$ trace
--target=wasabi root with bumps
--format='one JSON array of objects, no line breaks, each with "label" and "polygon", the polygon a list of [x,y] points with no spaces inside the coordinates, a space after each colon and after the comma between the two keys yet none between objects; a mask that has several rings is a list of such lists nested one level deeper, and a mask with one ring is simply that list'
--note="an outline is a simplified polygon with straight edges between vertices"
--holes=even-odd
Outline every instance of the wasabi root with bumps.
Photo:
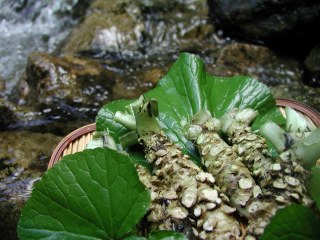
[{"label": "wasabi root with bumps", "polygon": [[229,197],[231,203],[237,210],[240,215],[248,219],[249,223],[246,230],[246,239],[257,239],[262,236],[265,228],[268,223],[277,210],[275,202],[271,199],[264,198],[261,189],[252,177],[251,173],[243,163],[242,160],[228,144],[221,139],[218,133],[220,131],[222,124],[218,119],[212,118],[209,112],[205,111],[199,111],[194,117],[192,123],[186,126],[186,135],[189,140],[194,140],[200,154],[202,163],[208,172],[212,173],[216,180],[217,185],[220,187],[221,191]]},{"label": "wasabi root with bumps", "polygon": [[[169,210],[168,207],[169,205],[174,211],[174,207],[177,211],[179,209],[177,205],[177,197],[175,192],[168,188],[158,176],[152,175],[150,173],[147,169],[137,164],[136,168],[138,173],[139,179],[145,186],[150,192],[151,198],[151,205],[147,215],[145,217],[138,225],[138,229],[140,233],[144,236],[148,235],[152,230],[170,230],[177,231],[182,233],[189,239],[197,239],[193,231],[191,222],[189,219],[185,219],[175,218]],[[183,213],[179,212],[176,212],[177,215]]]},{"label": "wasabi root with bumps", "polygon": [[304,169],[302,165],[291,158],[280,158],[272,159],[268,151],[265,139],[252,132],[250,125],[250,123],[254,120],[258,113],[252,109],[245,109],[241,110],[237,109],[233,109],[222,118],[224,123],[222,129],[228,136],[230,142],[238,154],[238,155],[242,157],[244,163],[252,173],[257,182],[267,196],[273,197],[279,206],[284,206],[293,203],[300,203],[307,206],[311,206],[312,202],[307,193],[305,183],[309,176],[309,172]]},{"label": "wasabi root with bumps", "polygon": [[239,222],[234,215],[235,209],[227,204],[228,199],[215,185],[215,178],[210,174],[205,172],[191,161],[189,157],[182,153],[181,149],[170,141],[161,130],[156,119],[158,115],[157,108],[157,101],[151,100],[145,103],[141,100],[133,104],[133,108],[135,113],[136,124],[140,142],[143,145],[147,160],[152,164],[155,174],[161,181],[165,190],[158,189],[158,197],[161,201],[166,203],[166,208],[159,211],[168,212],[170,217],[158,220],[151,217],[149,212],[147,219],[155,224],[168,223],[167,227],[172,229],[176,221],[183,225],[186,221],[191,223],[194,235],[199,239],[241,239],[241,230]]}]

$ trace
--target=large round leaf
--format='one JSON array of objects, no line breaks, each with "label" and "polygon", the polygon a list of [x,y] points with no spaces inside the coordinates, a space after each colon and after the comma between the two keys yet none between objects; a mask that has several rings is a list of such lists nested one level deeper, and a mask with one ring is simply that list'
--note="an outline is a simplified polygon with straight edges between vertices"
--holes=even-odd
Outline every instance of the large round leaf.
[{"label": "large round leaf", "polygon": [[56,239],[119,239],[129,232],[135,229],[135,225],[143,216],[149,207],[150,201],[149,193],[139,180],[134,165],[129,157],[112,150],[111,149],[99,149],[87,150],[82,152],[66,156],[43,176],[41,181],[37,183],[31,197],[23,210],[18,227],[18,234],[21,239],[41,239],[45,238]]}]

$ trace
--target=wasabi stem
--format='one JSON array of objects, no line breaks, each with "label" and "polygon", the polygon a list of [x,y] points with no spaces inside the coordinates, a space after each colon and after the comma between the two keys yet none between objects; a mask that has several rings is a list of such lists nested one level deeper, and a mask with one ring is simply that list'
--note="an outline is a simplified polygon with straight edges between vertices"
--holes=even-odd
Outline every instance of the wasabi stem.
[{"label": "wasabi stem", "polygon": [[219,191],[219,190],[214,184],[215,179],[211,174],[204,172],[190,160],[189,156],[182,153],[181,149],[170,141],[161,130],[158,124],[156,117],[158,113],[156,101],[152,100],[147,102],[140,106],[133,104],[137,125],[137,130],[141,143],[144,147],[147,160],[153,165],[155,175],[159,180],[157,191],[153,199],[154,208],[148,213],[147,218],[155,228],[166,229],[176,229],[177,225],[184,227],[186,223],[190,223],[192,227],[193,233],[197,238],[204,239],[240,239],[241,232],[239,223],[233,215],[236,209],[231,207],[226,204],[227,197]]},{"label": "wasabi stem", "polygon": [[305,132],[312,131],[316,129],[316,126],[308,119],[302,114],[287,106],[286,108],[285,106],[286,122],[286,131],[289,132]]},{"label": "wasabi stem", "polygon": [[253,174],[253,176],[264,192],[268,196],[273,197],[278,204],[283,206],[294,202],[303,204],[307,206],[311,206],[312,202],[307,194],[306,188],[304,183],[309,176],[309,172],[304,169],[300,164],[291,157],[285,158],[280,158],[272,159],[269,155],[265,139],[253,133],[249,125],[253,120],[250,114],[250,120],[241,118],[238,115],[244,116],[243,112],[254,112],[254,110],[247,109],[245,110],[234,109],[228,113],[223,117],[224,122],[228,122],[228,126],[224,126],[224,131],[228,136],[230,142],[239,155],[243,157],[243,162]]},{"label": "wasabi stem", "polygon": [[203,110],[201,110],[197,112],[192,118],[192,123],[195,124],[200,125],[204,123],[210,119],[212,119],[211,113],[209,111]]},{"label": "wasabi stem", "polygon": [[289,134],[293,141],[293,143],[295,143],[303,139],[312,133],[310,132],[293,132],[289,133]]},{"label": "wasabi stem", "polygon": [[282,153],[283,151],[288,149],[293,145],[294,141],[294,140],[291,136],[291,135],[286,132],[276,124],[273,122],[268,122],[266,123],[260,127],[259,132],[263,137],[272,143],[272,144],[276,149],[278,153]]},{"label": "wasabi stem", "polygon": [[110,148],[114,150],[117,150],[117,147],[115,142],[113,138],[110,136],[108,131],[106,131],[100,132],[96,131],[93,133],[93,137],[91,141],[89,141],[85,148],[88,149],[92,149],[100,147],[106,147]]},{"label": "wasabi stem", "polygon": [[[262,136],[272,143],[275,147],[279,153],[283,153],[279,156],[287,161],[289,156],[293,161],[301,163],[305,168],[310,170],[313,165],[314,167],[316,163],[320,156],[320,129],[317,129],[312,132],[300,133],[293,133],[289,135],[276,124],[272,122],[268,122],[262,126],[259,130]],[[286,152],[283,151],[286,150]]]},{"label": "wasabi stem", "polygon": [[240,215],[245,217],[250,221],[246,231],[246,238],[257,239],[262,236],[265,226],[269,223],[270,219],[275,213],[277,208],[275,202],[271,199],[266,199],[263,195],[260,187],[255,182],[251,175],[250,171],[243,165],[242,160],[226,142],[223,141],[218,134],[221,128],[222,124],[218,119],[212,118],[210,114],[204,110],[196,114],[191,123],[187,128],[187,135],[190,140],[194,140],[201,156],[202,163],[208,172],[213,174],[220,189],[230,200],[231,205],[235,207]]},{"label": "wasabi stem", "polygon": [[117,111],[114,116],[114,121],[121,123],[123,125],[130,130],[135,130],[136,128],[136,122],[134,116],[131,115],[127,113],[122,113],[124,112]]},{"label": "wasabi stem", "polygon": [[302,139],[292,146],[288,151],[281,154],[280,157],[286,161],[290,157],[294,159],[294,161],[299,162],[303,165],[306,169],[311,170],[312,167],[316,165],[317,162],[320,158],[320,127],[312,132],[306,137]]},{"label": "wasabi stem", "polygon": [[139,143],[138,140],[138,136],[136,132],[137,131],[131,131],[129,132],[124,135],[120,137],[119,136],[119,141],[123,149],[127,148],[128,147]]},{"label": "wasabi stem", "polygon": [[132,104],[130,104],[126,106],[125,109],[126,113],[128,113],[130,115],[134,116],[134,112],[132,108]]},{"label": "wasabi stem", "polygon": [[153,99],[150,99],[149,101],[141,105],[133,104],[132,106],[135,116],[137,126],[136,129],[138,135],[141,139],[145,138],[149,138],[149,135],[151,135],[155,133],[160,133],[162,132],[158,123],[157,118],[159,114],[158,110],[157,101]]}]

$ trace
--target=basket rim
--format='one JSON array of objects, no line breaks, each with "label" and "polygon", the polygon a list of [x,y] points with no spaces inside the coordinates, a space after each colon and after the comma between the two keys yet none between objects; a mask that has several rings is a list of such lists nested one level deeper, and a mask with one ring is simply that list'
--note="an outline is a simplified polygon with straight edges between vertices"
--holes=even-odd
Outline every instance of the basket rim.
[{"label": "basket rim", "polygon": [[70,133],[61,140],[54,150],[52,154],[48,165],[48,169],[52,167],[53,165],[57,163],[61,155],[68,145],[75,140],[80,137],[88,133],[94,132],[96,129],[96,125],[95,123],[91,123],[91,124],[86,125],[75,130]]}]

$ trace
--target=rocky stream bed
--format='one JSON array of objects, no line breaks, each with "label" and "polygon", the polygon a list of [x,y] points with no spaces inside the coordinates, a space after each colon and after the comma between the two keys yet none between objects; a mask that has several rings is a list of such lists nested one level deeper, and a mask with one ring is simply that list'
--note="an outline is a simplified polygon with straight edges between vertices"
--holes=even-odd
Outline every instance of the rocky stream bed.
[{"label": "rocky stream bed", "polygon": [[33,184],[45,171],[53,149],[64,136],[78,127],[94,122],[98,110],[109,101],[122,98],[135,98],[154,86],[166,72],[181,52],[191,52],[199,55],[205,60],[207,71],[218,76],[246,75],[254,77],[271,88],[275,97],[295,99],[320,111],[320,42],[316,27],[320,20],[320,3],[316,1],[306,1],[302,4],[299,0],[281,1],[262,0],[233,2],[221,0],[164,0],[120,0],[110,1],[96,0],[84,1],[80,0],[50,1],[43,3],[33,0],[12,1],[6,0],[0,2],[0,29],[4,33],[0,37],[0,209],[0,239],[17,239],[16,226],[22,206],[29,195]]}]

